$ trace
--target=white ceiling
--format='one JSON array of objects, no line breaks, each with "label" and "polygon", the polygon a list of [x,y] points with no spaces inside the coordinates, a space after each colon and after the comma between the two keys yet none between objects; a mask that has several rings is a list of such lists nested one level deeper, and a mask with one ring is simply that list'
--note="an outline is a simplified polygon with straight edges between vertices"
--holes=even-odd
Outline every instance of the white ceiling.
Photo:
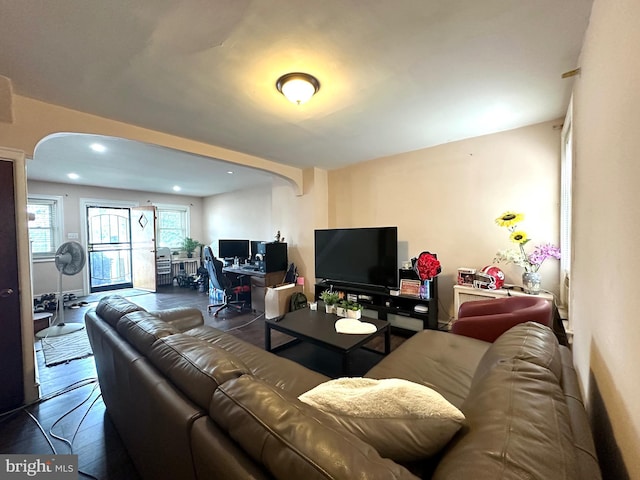
[{"label": "white ceiling", "polygon": [[[302,0],[118,0],[98,1],[76,0],[0,0],[0,74],[9,77],[17,94],[219,146],[302,168],[312,166],[331,169],[357,162],[555,119],[565,115],[573,80],[561,78],[561,74],[576,67],[593,0],[325,0],[319,3]],[[230,174],[206,171],[216,161],[175,156],[171,151],[144,146],[122,152],[122,140],[107,149],[102,165],[91,164],[90,172],[99,177],[101,186],[114,180],[120,189],[132,166],[140,164],[140,172],[159,174],[145,188],[166,190],[179,173],[194,172],[180,181],[193,183],[192,195],[212,195],[219,176],[227,186]],[[65,174],[87,162],[86,139],[66,135],[42,142],[35,153],[39,168],[29,168],[29,178],[50,174],[44,164],[55,164],[54,170]],[[302,107],[291,104],[274,88],[277,77],[296,70],[316,75],[322,85],[318,94]],[[193,161],[194,168],[175,168]]]},{"label": "white ceiling", "polygon": [[[260,170],[162,147],[119,138],[94,135],[62,133],[50,136],[38,144],[33,158],[27,162],[27,179],[63,183],[71,183],[94,186],[201,197],[271,184],[273,175]],[[103,145],[105,152],[96,152],[90,147],[95,144]],[[67,176],[71,173],[78,175],[79,179],[73,180]],[[176,185],[181,190],[175,191]]]}]

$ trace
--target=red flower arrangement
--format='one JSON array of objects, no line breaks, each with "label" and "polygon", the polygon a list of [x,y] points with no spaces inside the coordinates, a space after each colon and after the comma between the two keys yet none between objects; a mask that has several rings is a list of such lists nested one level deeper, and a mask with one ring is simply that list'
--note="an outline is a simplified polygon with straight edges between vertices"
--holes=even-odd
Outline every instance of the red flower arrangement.
[{"label": "red flower arrangement", "polygon": [[414,270],[422,281],[430,280],[441,272],[441,264],[437,259],[436,255],[424,250],[417,258],[412,258],[412,263]]}]

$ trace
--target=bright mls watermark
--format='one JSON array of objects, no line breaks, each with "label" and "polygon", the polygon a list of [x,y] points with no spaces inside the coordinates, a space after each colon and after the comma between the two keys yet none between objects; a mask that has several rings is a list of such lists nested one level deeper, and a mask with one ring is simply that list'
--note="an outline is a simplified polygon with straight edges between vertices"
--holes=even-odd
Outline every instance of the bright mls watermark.
[{"label": "bright mls watermark", "polygon": [[40,479],[57,480],[78,480],[78,455],[48,455],[30,454],[26,455],[14,454],[12,455],[0,455],[0,480]]}]

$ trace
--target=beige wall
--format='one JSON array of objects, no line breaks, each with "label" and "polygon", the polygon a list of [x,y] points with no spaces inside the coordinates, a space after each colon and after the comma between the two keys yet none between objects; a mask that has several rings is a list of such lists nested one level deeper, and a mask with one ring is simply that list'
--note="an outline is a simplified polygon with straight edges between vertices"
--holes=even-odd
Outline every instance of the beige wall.
[{"label": "beige wall", "polygon": [[574,255],[571,308],[575,328],[574,357],[586,395],[605,478],[618,479],[628,478],[640,479],[640,383],[638,373],[640,361],[640,300],[635,279],[640,271],[640,255],[637,244],[640,233],[640,186],[640,164],[638,157],[640,150],[640,30],[637,23],[640,18],[640,3],[636,0],[595,0],[590,23],[584,42],[580,65],[582,73],[574,82],[574,127],[576,150],[574,193]]},{"label": "beige wall", "polygon": [[[279,229],[289,245],[289,256],[307,280],[306,293],[311,293],[315,274],[314,269],[313,232],[315,228],[396,225],[399,230],[399,261],[406,260],[426,249],[437,253],[444,267],[439,280],[439,291],[441,302],[440,319],[447,321],[453,313],[452,288],[460,266],[481,268],[492,262],[496,250],[510,247],[507,232],[494,224],[494,219],[505,210],[513,209],[527,213],[527,220],[522,224],[533,237],[533,242],[549,241],[558,244],[559,166],[560,120],[376,160],[329,172],[311,168],[304,172],[305,195],[298,197],[287,182],[276,180],[271,190],[239,192],[211,197],[204,201],[205,224],[213,241],[233,233],[232,238],[252,238],[253,232],[266,231],[268,241]],[[550,261],[542,267],[543,287],[558,294],[559,262]],[[502,265],[509,282],[520,285],[522,270],[518,267]],[[253,209],[249,223],[233,225],[233,219],[247,209]]]},{"label": "beige wall", "polygon": [[[452,290],[458,267],[481,268],[491,263],[497,250],[511,247],[506,230],[495,225],[494,219],[508,209],[525,213],[527,220],[521,224],[532,238],[532,242],[559,242],[559,170],[560,120],[466,140],[362,163],[349,167],[329,172],[329,223],[331,227],[398,226],[399,248],[399,261],[407,260],[426,250],[437,253],[444,269],[439,277],[440,320],[448,320],[453,313]],[[558,294],[559,264],[553,259],[542,266],[543,288]],[[510,265],[501,265],[507,277],[507,282],[521,285],[521,268]]]},{"label": "beige wall", "polygon": [[[64,223],[63,240],[67,240],[69,235],[75,233],[79,236],[78,240],[86,247],[86,238],[82,238],[84,215],[81,211],[81,203],[83,199],[123,202],[130,202],[140,205],[166,204],[190,206],[191,218],[191,236],[196,239],[202,238],[202,202],[200,198],[132,191],[80,186],[65,184],[35,181],[28,181],[27,186],[28,194],[58,195],[63,197],[63,207]],[[52,260],[33,262],[33,296],[38,296],[46,293],[58,291],[58,272]],[[64,277],[64,291],[76,293],[80,292],[89,293],[86,289],[86,266],[82,273],[71,277]]]},{"label": "beige wall", "polygon": [[203,211],[202,226],[204,235],[203,242],[211,245],[215,255],[218,256],[218,239],[245,239],[265,241],[273,241],[275,233],[272,227],[271,214],[271,187],[261,187],[222,194],[208,197],[203,200]]},{"label": "beige wall", "polygon": [[289,245],[288,250],[289,260],[297,266],[299,275],[303,276],[305,280],[304,292],[309,298],[313,298],[315,277],[314,252],[314,229],[327,227],[327,172],[321,169],[311,168],[304,171],[304,194],[299,197],[294,197],[292,188],[283,181],[275,182],[272,202],[274,224],[281,231]]},{"label": "beige wall", "polygon": [[254,240],[273,241],[278,230],[288,245],[289,262],[294,262],[300,275],[305,277],[305,294],[313,296],[314,266],[313,233],[315,228],[327,228],[327,171],[311,168],[303,172],[305,190],[301,197],[290,182],[276,178],[271,188],[253,189],[212,196],[204,199],[204,209],[203,226],[207,241],[213,244],[213,251],[217,254],[217,240],[221,238],[248,238]]},{"label": "beige wall", "polygon": [[[510,209],[526,212],[527,218],[523,225],[536,242],[548,241],[558,243],[559,168],[560,120],[376,160],[329,172],[311,168],[304,172],[305,195],[298,197],[287,182],[276,180],[271,191],[255,192],[239,192],[205,199],[206,225],[215,241],[216,231],[237,233],[236,238],[247,238],[248,232],[266,228],[269,241],[279,229],[289,245],[289,257],[307,279],[306,293],[311,293],[314,276],[313,232],[314,228],[395,225],[399,228],[399,261],[406,260],[426,249],[438,253],[444,270],[439,279],[440,317],[447,322],[453,313],[452,288],[460,266],[480,268],[491,263],[497,250],[510,247],[507,232],[494,224],[494,219],[504,211]],[[543,287],[558,294],[559,262],[550,261],[542,267]],[[228,225],[236,214],[246,208],[258,209],[259,215],[254,214],[243,235],[237,226]],[[521,284],[521,268],[502,264],[509,283]],[[263,207],[271,202],[270,211],[263,211]],[[270,217],[270,224],[259,220]]]}]

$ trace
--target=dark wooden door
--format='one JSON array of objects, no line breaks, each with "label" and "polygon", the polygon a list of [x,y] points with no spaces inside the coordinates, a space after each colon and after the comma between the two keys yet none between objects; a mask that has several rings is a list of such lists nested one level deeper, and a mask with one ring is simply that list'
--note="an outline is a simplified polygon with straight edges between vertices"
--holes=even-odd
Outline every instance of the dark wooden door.
[{"label": "dark wooden door", "polygon": [[14,179],[13,162],[0,159],[0,218],[0,333],[0,412],[6,411],[21,405],[24,400],[22,351],[21,321],[16,221]]}]

